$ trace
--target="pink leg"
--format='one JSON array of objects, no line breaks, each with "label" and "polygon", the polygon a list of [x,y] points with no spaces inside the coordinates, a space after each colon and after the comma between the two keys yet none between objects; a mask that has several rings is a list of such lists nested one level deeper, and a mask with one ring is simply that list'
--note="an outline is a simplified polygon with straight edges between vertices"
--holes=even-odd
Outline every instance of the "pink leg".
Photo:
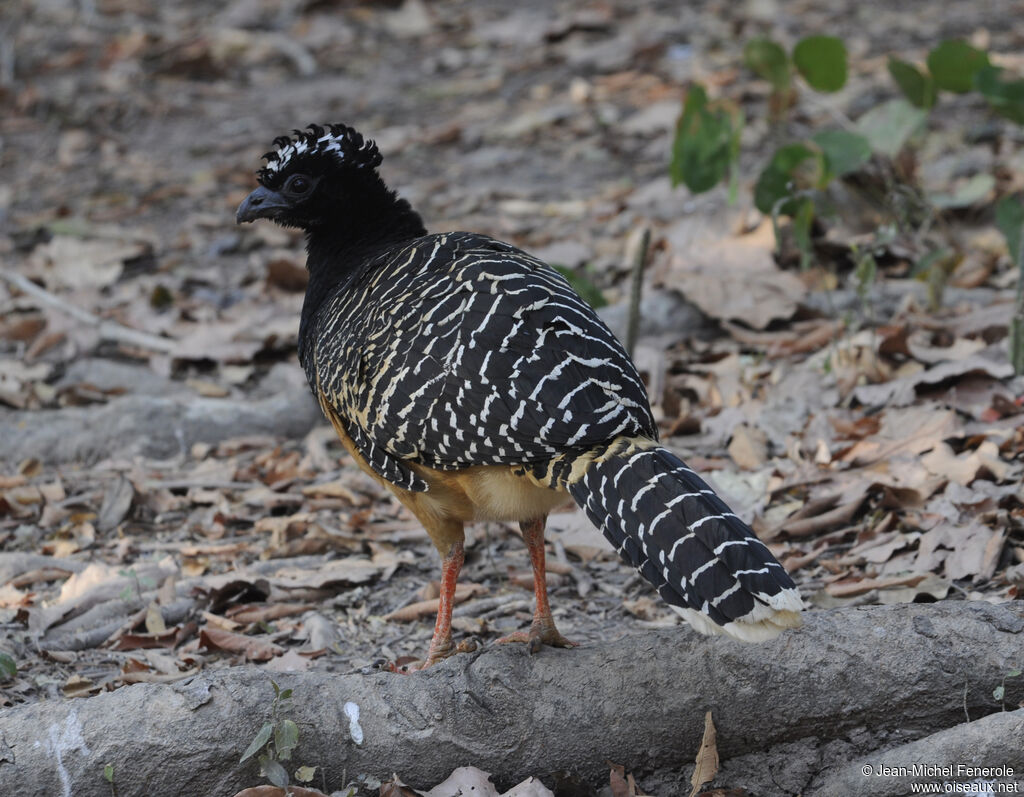
[{"label": "pink leg", "polygon": [[551,614],[547,593],[544,538],[545,518],[521,523],[520,528],[529,552],[533,571],[536,606],[530,630],[516,632],[498,640],[498,643],[525,642],[531,654],[539,651],[543,644],[556,647],[573,647],[579,644],[568,640],[558,632]]},{"label": "pink leg", "polygon": [[452,643],[451,623],[455,591],[458,575],[464,562],[464,547],[462,542],[453,543],[443,560],[438,612],[431,642],[425,660],[411,664],[401,670],[390,664],[389,669],[398,672],[411,672],[425,669],[454,653],[463,651],[462,645],[455,649]]}]

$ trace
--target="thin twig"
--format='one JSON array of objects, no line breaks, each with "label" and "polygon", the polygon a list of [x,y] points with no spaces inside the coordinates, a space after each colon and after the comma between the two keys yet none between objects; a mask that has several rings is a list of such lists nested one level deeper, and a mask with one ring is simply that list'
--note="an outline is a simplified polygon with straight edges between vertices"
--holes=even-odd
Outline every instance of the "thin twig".
[{"label": "thin twig", "polygon": [[61,311],[83,324],[97,328],[101,339],[166,353],[172,351],[177,344],[175,340],[155,335],[127,327],[116,322],[100,318],[79,307],[71,304],[41,287],[25,277],[10,270],[0,269],[0,278],[43,303]]},{"label": "thin twig", "polygon": [[649,227],[643,227],[639,248],[634,261],[632,265],[629,308],[627,324],[626,347],[627,353],[632,357],[638,336],[639,320],[639,310],[641,298],[643,274],[650,242],[650,231]]}]

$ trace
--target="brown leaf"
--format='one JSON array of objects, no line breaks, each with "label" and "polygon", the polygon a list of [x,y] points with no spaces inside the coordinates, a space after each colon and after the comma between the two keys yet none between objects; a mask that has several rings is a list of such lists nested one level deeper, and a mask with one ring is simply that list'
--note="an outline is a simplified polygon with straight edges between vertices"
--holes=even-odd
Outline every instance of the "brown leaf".
[{"label": "brown leaf", "polygon": [[631,790],[628,782],[625,776],[625,771],[623,766],[608,762],[610,768],[609,779],[609,784],[613,797],[635,797],[635,790]]},{"label": "brown leaf", "polygon": [[938,441],[952,437],[963,425],[954,411],[928,406],[916,406],[903,409],[892,409],[886,410],[879,432],[871,437],[860,440],[836,458],[854,465],[865,465],[892,458],[896,453],[918,454],[933,448]]},{"label": "brown leaf", "polygon": [[267,283],[287,291],[298,292],[304,291],[308,282],[309,274],[306,268],[289,259],[277,258],[267,262]]},{"label": "brown leaf", "polygon": [[392,780],[381,784],[379,793],[379,797],[420,797],[420,795],[402,782],[395,773]]},{"label": "brown leaf", "polygon": [[916,400],[918,388],[925,388],[938,385],[949,380],[957,379],[973,374],[983,374],[996,379],[1003,379],[1013,375],[1013,368],[1008,362],[991,360],[980,353],[955,361],[946,361],[912,375],[900,377],[876,384],[858,386],[854,391],[854,397],[863,405],[897,407],[910,405]]},{"label": "brown leaf", "polygon": [[686,299],[694,303],[706,314],[716,319],[740,321],[762,331],[775,319],[791,319],[806,291],[805,285],[794,275],[778,268],[773,257],[775,242],[771,224],[767,221],[750,234],[738,236],[723,232],[719,238],[708,239],[706,220],[689,220],[668,230],[667,235],[674,251],[673,266],[668,282],[685,286]]},{"label": "brown leaf", "polygon": [[477,797],[499,797],[498,791],[491,782],[489,774],[473,766],[463,766],[455,769],[446,780],[428,791],[422,792],[423,797],[459,797],[463,795]]},{"label": "brown leaf", "polygon": [[[276,786],[266,785],[243,789],[232,797],[285,797],[286,791]],[[287,793],[295,797],[328,797],[325,793],[314,788],[309,788],[290,785]],[[406,795],[400,792],[388,793],[388,797],[406,797]],[[408,790],[407,794],[411,797],[416,797],[414,792]],[[381,797],[385,795],[382,784],[381,791]]]},{"label": "brown leaf", "polygon": [[139,256],[148,251],[148,246],[138,242],[108,238],[87,239],[69,235],[55,235],[46,243],[35,248],[30,258],[30,262],[38,274],[42,275],[48,288],[99,288],[113,284],[122,274],[125,261]]},{"label": "brown leaf", "polygon": [[983,470],[993,475],[1000,482],[1006,477],[1010,466],[999,457],[999,449],[995,442],[986,440],[974,451],[957,456],[946,442],[940,442],[929,452],[922,457],[921,461],[929,471],[965,486],[974,481]]},{"label": "brown leaf", "polygon": [[[944,562],[944,574],[948,579],[955,580],[973,577],[990,578],[994,569],[993,559],[997,557],[1002,548],[1003,534],[996,532],[976,521],[966,523],[952,522],[942,522],[921,536],[918,551],[919,567],[935,568],[940,562]],[[994,558],[989,549],[990,545],[998,550]]]},{"label": "brown leaf", "polygon": [[101,687],[89,679],[79,675],[72,675],[65,683],[62,690],[65,696],[70,698],[81,697],[88,697],[99,692]]},{"label": "brown leaf", "polygon": [[729,444],[728,451],[733,460],[740,467],[746,470],[757,470],[764,466],[767,461],[767,437],[762,430],[745,424],[741,424],[734,429],[732,439]]},{"label": "brown leaf", "polygon": [[764,540],[770,540],[783,533],[792,538],[808,536],[849,523],[860,507],[864,499],[863,495],[832,510],[810,517],[793,520],[788,519],[775,528],[760,536]]},{"label": "brown leaf", "polygon": [[870,578],[846,579],[828,584],[825,589],[828,594],[834,597],[849,597],[863,594],[875,589],[881,590],[893,587],[916,586],[926,578],[925,574],[914,574],[910,575],[888,578],[880,578],[876,579]]},{"label": "brown leaf", "polygon": [[150,603],[146,610],[145,625],[147,632],[152,635],[158,636],[166,633],[167,629],[159,606],[155,603]]},{"label": "brown leaf", "polygon": [[715,778],[719,768],[719,759],[717,749],[717,734],[712,717],[712,712],[708,711],[705,716],[705,725],[701,745],[696,757],[696,765],[691,778],[692,789],[689,797],[695,797],[702,786]]},{"label": "brown leaf", "polygon": [[289,649],[285,653],[270,660],[267,664],[263,665],[263,669],[272,672],[306,672],[312,664],[310,658],[303,655],[298,651],[294,649]]},{"label": "brown leaf", "polygon": [[306,486],[301,491],[304,496],[313,497],[341,498],[354,506],[365,506],[369,501],[368,497],[354,492],[341,480],[328,482]]},{"label": "brown leaf", "polygon": [[[385,620],[393,622],[408,622],[416,620],[422,617],[436,614],[439,607],[439,599],[432,599],[413,603],[392,612],[384,616]],[[475,583],[463,583],[456,586],[453,603],[457,604],[486,591],[485,586]]]},{"label": "brown leaf", "polygon": [[200,646],[209,649],[218,649],[228,652],[244,654],[247,659],[254,661],[265,661],[284,653],[284,648],[265,640],[229,632],[214,628],[204,628],[200,633]]},{"label": "brown leaf", "polygon": [[314,605],[299,603],[279,603],[266,606],[260,606],[244,605],[233,607],[227,610],[226,616],[235,622],[245,624],[267,622],[284,617],[303,613],[315,609]]},{"label": "brown leaf", "polygon": [[130,650],[156,648],[174,648],[178,643],[180,630],[177,626],[162,633],[157,634],[127,633],[122,634],[110,648],[114,650]]}]

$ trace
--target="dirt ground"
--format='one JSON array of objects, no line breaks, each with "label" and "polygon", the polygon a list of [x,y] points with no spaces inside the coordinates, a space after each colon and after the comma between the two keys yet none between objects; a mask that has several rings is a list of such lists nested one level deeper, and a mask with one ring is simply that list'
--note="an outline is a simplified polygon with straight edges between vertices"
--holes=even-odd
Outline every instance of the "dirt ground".
[{"label": "dirt ground", "polygon": [[[785,563],[811,607],[930,600],[1013,600],[1024,580],[1022,384],[1005,362],[1015,274],[991,219],[994,194],[945,218],[941,229],[966,253],[937,310],[928,306],[927,285],[907,277],[914,244],[892,245],[880,259],[885,277],[859,296],[847,250],[860,232],[838,224],[818,232],[815,267],[804,273],[774,253],[771,225],[752,209],[748,190],[771,147],[836,119],[853,119],[895,91],[885,74],[886,55],[918,60],[941,38],[965,36],[1022,71],[1024,3],[742,2],[421,2],[9,0],[0,11],[0,267],[44,288],[44,297],[0,279],[0,646],[18,670],[0,674],[0,706],[94,694],[134,682],[175,680],[200,670],[255,662],[268,670],[352,671],[424,653],[431,631],[440,563],[422,528],[345,457],[304,386],[294,351],[305,275],[301,238],[268,224],[236,228],[233,215],[273,137],[313,122],[347,122],[378,142],[385,180],[418,207],[430,230],[467,229],[503,238],[587,278],[609,303],[601,312],[617,332],[624,330],[629,269],[643,227],[653,232],[637,357],[667,444],[704,472]],[[678,622],[575,510],[549,522],[549,589],[559,629],[583,645]],[[668,182],[667,166],[682,97],[695,79],[738,101],[747,118],[741,200],[729,206],[724,188],[696,197]],[[485,523],[471,530],[455,623],[458,637],[485,645],[530,621],[530,562],[515,528]],[[1022,128],[989,120],[967,96],[946,99],[921,150],[920,181],[938,191],[985,170],[1001,174],[995,194],[1024,188]],[[767,33],[788,44],[821,31],[841,36],[851,56],[851,81],[837,96],[808,95],[786,124],[767,122],[768,86],[742,67],[743,42]],[[689,771],[634,774],[652,794],[688,792]]]}]

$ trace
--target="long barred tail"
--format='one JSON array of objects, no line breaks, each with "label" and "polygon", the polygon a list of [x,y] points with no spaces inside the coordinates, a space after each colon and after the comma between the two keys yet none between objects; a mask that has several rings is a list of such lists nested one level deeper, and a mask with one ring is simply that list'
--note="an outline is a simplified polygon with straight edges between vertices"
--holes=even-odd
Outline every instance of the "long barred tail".
[{"label": "long barred tail", "polygon": [[799,626],[803,604],[792,580],[768,549],[695,472],[672,453],[650,441],[637,438],[618,438],[606,448],[575,459],[562,479],[572,497],[626,561],[634,566],[658,591],[662,598],[694,627],[704,633],[724,633],[750,642],[770,639],[786,628]]}]

